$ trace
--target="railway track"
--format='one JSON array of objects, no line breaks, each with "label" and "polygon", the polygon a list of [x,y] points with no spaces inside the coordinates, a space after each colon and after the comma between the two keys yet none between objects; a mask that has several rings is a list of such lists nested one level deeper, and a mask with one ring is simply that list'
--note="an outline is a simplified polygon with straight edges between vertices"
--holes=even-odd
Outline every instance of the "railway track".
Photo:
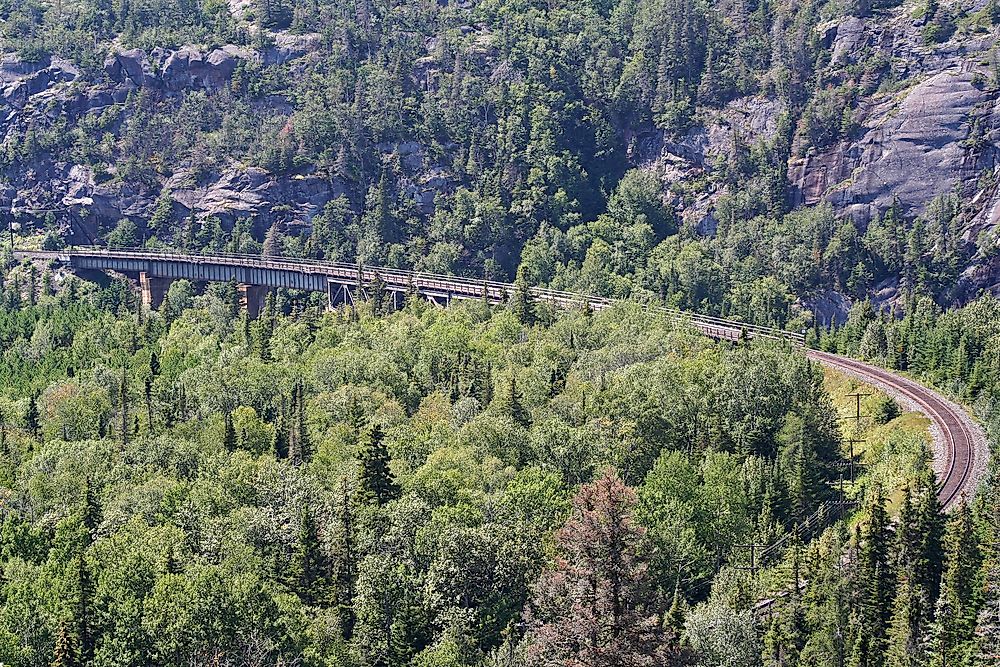
[{"label": "railway track", "polygon": [[953,508],[963,497],[972,498],[988,457],[988,447],[982,430],[964,410],[935,391],[913,380],[867,363],[817,350],[806,350],[805,354],[810,358],[828,367],[838,370],[879,388],[926,415],[933,422],[934,450],[934,468],[939,480],[938,497],[945,509]]},{"label": "railway track", "polygon": [[[736,341],[745,337],[784,340],[803,349],[809,358],[828,367],[839,370],[877,387],[929,417],[933,422],[934,450],[934,467],[940,482],[939,497],[946,508],[952,507],[964,496],[972,498],[990,453],[983,432],[965,411],[935,391],[905,377],[863,362],[817,350],[804,349],[804,336],[796,333],[662,307],[656,308],[670,317],[689,324],[710,337]],[[140,262],[148,268],[131,270],[151,270],[155,264],[173,267],[177,273],[159,274],[184,278],[183,267],[216,266],[222,273],[235,271],[240,268],[261,269],[320,277],[325,281],[359,284],[377,279],[398,290],[417,289],[446,294],[448,298],[485,298],[494,302],[504,302],[516,288],[513,284],[368,266],[294,258],[222,254],[193,255],[188,253],[132,248],[116,250],[92,247],[52,252],[36,251],[15,252],[16,258],[40,261],[58,261],[72,266],[75,259],[86,259],[95,265],[86,267],[124,270],[115,262]],[[536,287],[531,287],[532,297],[562,307],[586,305],[596,311],[614,306],[614,299]],[[270,286],[289,286],[279,282]]]}]

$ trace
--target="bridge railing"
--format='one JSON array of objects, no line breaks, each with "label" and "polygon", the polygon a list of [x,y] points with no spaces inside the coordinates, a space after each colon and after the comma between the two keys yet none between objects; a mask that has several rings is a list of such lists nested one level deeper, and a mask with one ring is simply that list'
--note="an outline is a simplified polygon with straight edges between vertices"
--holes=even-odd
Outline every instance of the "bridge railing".
[{"label": "bridge railing", "polygon": [[[494,300],[513,295],[515,284],[483,279],[473,279],[447,275],[304,258],[293,258],[216,252],[199,254],[178,252],[168,249],[127,248],[117,249],[89,246],[79,246],[68,250],[52,252],[51,256],[88,256],[173,262],[198,263],[207,262],[252,268],[260,268],[326,275],[340,279],[358,279],[363,282],[371,282],[379,278],[393,287],[423,287],[463,296],[485,296]],[[655,307],[673,318],[689,321],[696,326],[727,338],[737,338],[745,332],[746,336],[785,340],[801,344],[805,337],[799,333],[701,314],[692,313],[665,306]],[[612,306],[616,301],[610,298],[540,287],[530,287],[529,292],[535,298],[563,306],[584,305],[601,309]]]}]

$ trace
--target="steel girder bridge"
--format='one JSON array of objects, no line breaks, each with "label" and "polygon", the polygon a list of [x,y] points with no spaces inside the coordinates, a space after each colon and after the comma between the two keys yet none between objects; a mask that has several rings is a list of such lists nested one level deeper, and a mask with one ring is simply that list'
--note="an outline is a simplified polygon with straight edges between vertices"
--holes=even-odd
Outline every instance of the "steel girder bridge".
[{"label": "steel girder bridge", "polygon": [[[480,299],[495,304],[507,302],[517,289],[515,284],[344,263],[278,257],[223,254],[187,254],[167,250],[86,248],[56,251],[14,251],[17,259],[57,262],[75,271],[114,272],[138,277],[145,305],[154,308],[160,306],[172,280],[185,279],[195,282],[236,282],[250,316],[257,316],[267,291],[278,288],[326,292],[330,307],[354,302],[378,284],[398,305],[405,294],[417,294],[441,306],[459,299]],[[804,349],[805,354],[814,361],[850,375],[879,388],[929,417],[935,424],[934,466],[940,480],[939,497],[946,507],[954,507],[962,497],[973,497],[990,452],[983,432],[966,411],[937,392],[910,379],[863,362],[817,350]],[[804,334],[656,306],[659,311],[680,322],[686,322],[704,334],[719,339],[735,341],[747,338],[782,340],[804,348]],[[530,298],[562,308],[587,307],[597,312],[613,306],[613,299],[530,286]]]},{"label": "steel girder bridge", "polygon": [[[407,293],[415,293],[439,305],[446,305],[453,300],[480,299],[495,304],[508,302],[517,287],[510,283],[336,262],[267,256],[226,254],[188,254],[169,250],[78,248],[73,250],[15,252],[16,258],[57,262],[73,270],[112,272],[138,277],[144,303],[153,309],[160,306],[173,280],[184,279],[194,282],[225,282],[234,281],[251,316],[257,316],[267,290],[282,288],[326,293],[331,307],[363,298],[378,284],[398,304]],[[805,339],[801,334],[662,307],[657,308],[675,319],[687,321],[703,333],[720,339],[735,340],[745,337],[784,339],[800,345]],[[529,287],[532,299],[559,307],[589,307],[596,312],[610,307],[616,302],[611,299],[537,287]]]}]

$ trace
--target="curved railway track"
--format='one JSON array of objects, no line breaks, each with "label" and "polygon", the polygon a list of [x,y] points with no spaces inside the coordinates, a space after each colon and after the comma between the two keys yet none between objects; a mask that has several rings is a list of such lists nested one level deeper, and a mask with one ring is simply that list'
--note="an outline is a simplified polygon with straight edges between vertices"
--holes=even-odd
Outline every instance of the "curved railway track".
[{"label": "curved railway track", "polygon": [[[292,275],[319,277],[322,283],[358,284],[378,279],[396,291],[413,289],[446,295],[449,302],[453,298],[482,298],[501,303],[516,289],[513,284],[368,266],[293,258],[222,254],[193,255],[188,253],[134,248],[110,250],[106,248],[91,247],[52,252],[26,251],[14,252],[17,258],[63,262],[72,267],[77,259],[89,262],[84,268],[104,270],[153,271],[153,275],[205,280],[197,267],[210,266],[233,279],[238,271],[246,269],[269,271],[270,287],[297,287],[281,281]],[[946,508],[953,507],[961,497],[973,497],[989,455],[988,445],[981,429],[964,410],[935,391],[907,378],[878,367],[842,356],[804,348],[804,336],[800,334],[662,307],[656,307],[669,317],[688,322],[707,336],[734,341],[747,337],[784,340],[803,348],[806,355],[814,361],[848,374],[879,388],[929,417],[933,424],[935,471],[940,481],[939,498]],[[612,307],[614,301],[607,298],[535,287],[530,289],[534,298],[564,307],[585,304],[596,311]],[[241,280],[252,280],[265,274],[258,271]],[[193,271],[191,276],[184,275],[185,270]]]},{"label": "curved railway track", "polygon": [[972,498],[989,453],[985,436],[980,428],[964,410],[935,391],[915,381],[867,363],[817,350],[805,350],[808,357],[824,365],[846,373],[883,390],[915,408],[932,420],[934,427],[934,467],[939,479],[938,497],[946,510],[953,507],[964,497]]}]

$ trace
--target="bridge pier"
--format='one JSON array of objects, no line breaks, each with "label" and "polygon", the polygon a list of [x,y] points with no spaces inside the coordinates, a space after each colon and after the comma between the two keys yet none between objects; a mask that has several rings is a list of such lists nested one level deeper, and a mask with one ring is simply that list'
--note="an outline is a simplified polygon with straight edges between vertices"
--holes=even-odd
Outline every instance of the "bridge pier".
[{"label": "bridge pier", "polygon": [[241,305],[245,308],[250,319],[256,319],[259,315],[264,305],[266,297],[270,290],[268,286],[240,283],[237,288]]},{"label": "bridge pier", "polygon": [[145,272],[140,272],[139,275],[142,302],[144,306],[152,310],[158,309],[162,303],[172,282],[172,278],[166,278],[151,276]]},{"label": "bridge pier", "polygon": [[328,306],[328,310],[333,310],[340,306],[345,305],[355,306],[355,288],[348,284],[330,280],[327,286]]}]

